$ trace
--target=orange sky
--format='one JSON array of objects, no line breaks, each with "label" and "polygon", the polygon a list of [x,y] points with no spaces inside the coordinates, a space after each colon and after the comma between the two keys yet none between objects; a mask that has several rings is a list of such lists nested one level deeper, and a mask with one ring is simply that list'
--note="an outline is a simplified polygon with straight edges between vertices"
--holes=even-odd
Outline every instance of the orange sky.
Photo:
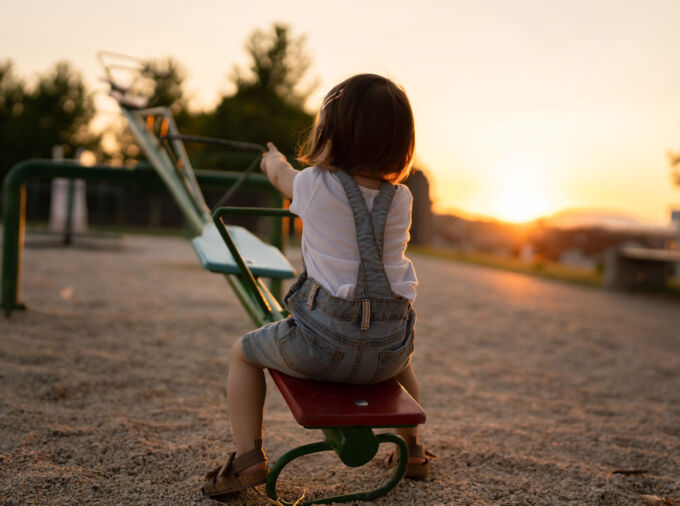
[{"label": "orange sky", "polygon": [[[313,109],[329,87],[355,72],[377,72],[391,77],[406,87],[416,115],[419,161],[430,171],[436,208],[520,220],[566,208],[599,208],[631,215],[648,222],[665,223],[671,206],[680,207],[680,188],[672,188],[665,151],[680,148],[680,67],[678,63],[680,3],[674,0],[524,1],[487,0],[478,1],[406,2],[397,0],[326,2],[179,0],[109,3],[63,0],[56,2],[0,0],[0,58],[12,58],[22,76],[46,70],[58,59],[68,59],[84,73],[90,85],[103,91],[94,52],[102,48],[145,57],[175,56],[190,73],[187,84],[196,108],[213,105],[220,91],[228,90],[232,64],[246,62],[243,43],[254,28],[268,28],[274,20],[289,23],[296,34],[305,34],[320,86],[308,105]],[[102,97],[98,102],[103,111],[115,111],[115,106]]]}]

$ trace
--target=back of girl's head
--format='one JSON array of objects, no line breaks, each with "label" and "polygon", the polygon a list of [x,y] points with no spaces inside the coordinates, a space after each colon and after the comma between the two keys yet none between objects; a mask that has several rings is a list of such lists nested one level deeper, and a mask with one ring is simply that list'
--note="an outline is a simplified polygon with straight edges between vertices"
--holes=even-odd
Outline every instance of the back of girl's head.
[{"label": "back of girl's head", "polygon": [[403,89],[388,79],[374,74],[358,74],[344,81],[333,88],[325,98],[313,133],[305,150],[300,157],[301,162],[345,170],[350,173],[382,178],[395,183],[403,181],[410,174],[415,146],[415,136],[413,116],[409,101]]}]

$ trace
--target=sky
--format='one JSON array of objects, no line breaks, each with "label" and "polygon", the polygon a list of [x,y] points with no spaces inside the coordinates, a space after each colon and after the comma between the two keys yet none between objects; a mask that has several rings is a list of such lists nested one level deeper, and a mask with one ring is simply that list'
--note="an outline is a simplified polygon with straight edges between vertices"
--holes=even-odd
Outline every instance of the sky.
[{"label": "sky", "polygon": [[677,0],[537,0],[417,1],[386,0],[332,2],[268,0],[243,2],[210,0],[120,0],[116,2],[0,0],[0,60],[11,58],[19,75],[27,78],[46,71],[58,60],[69,60],[97,93],[101,117],[116,115],[116,106],[107,98],[95,52],[104,49],[149,58],[175,57],[188,72],[187,87],[194,108],[208,108],[233,89],[230,79],[234,65],[248,65],[244,44],[253,29],[269,29],[274,22],[287,23],[295,35],[304,35],[313,62],[309,75],[320,83],[308,103],[310,111],[318,108],[327,89],[353,74],[367,71],[388,76],[404,87],[412,103],[416,122],[418,164],[430,177],[435,210],[519,221],[568,209],[620,214],[653,224],[667,224],[671,208],[680,208],[680,187],[672,186],[667,151],[680,151],[680,67],[678,63],[680,4]]}]

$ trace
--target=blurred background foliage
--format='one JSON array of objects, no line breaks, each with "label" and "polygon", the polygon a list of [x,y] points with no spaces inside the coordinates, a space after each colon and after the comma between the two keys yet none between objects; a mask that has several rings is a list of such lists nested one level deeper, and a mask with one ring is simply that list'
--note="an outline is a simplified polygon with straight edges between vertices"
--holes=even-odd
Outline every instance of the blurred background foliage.
[{"label": "blurred background foliage", "polygon": [[[312,125],[314,117],[306,109],[306,100],[317,82],[308,78],[311,60],[306,49],[304,37],[295,37],[288,26],[275,24],[268,30],[255,30],[244,44],[250,61],[247,68],[233,67],[230,73],[236,91],[220,97],[214,109],[203,111],[190,111],[185,86],[186,73],[181,63],[172,58],[142,60],[138,70],[139,77],[132,91],[148,98],[150,106],[166,106],[170,108],[182,133],[262,143],[272,141],[285,153],[294,154]],[[128,165],[136,163],[144,157],[122,121],[113,122],[103,131],[94,133],[90,126],[95,113],[92,91],[88,89],[80,73],[67,62],[59,62],[30,84],[17,75],[13,62],[9,60],[0,63],[0,177],[4,178],[9,169],[20,161],[31,158],[51,158],[53,146],[63,146],[65,158],[75,157],[79,148],[94,151],[98,162]],[[253,156],[226,152],[209,147],[191,145],[189,151],[197,169],[240,170],[245,168],[244,161]],[[109,136],[109,142],[102,142],[102,136]]]},{"label": "blurred background foliage", "polygon": [[[182,134],[246,141],[261,144],[271,141],[299,168],[295,155],[307,139],[313,127],[315,116],[306,108],[307,100],[318,84],[318,79],[310,75],[311,61],[304,36],[295,36],[287,25],[275,24],[265,30],[255,29],[245,42],[244,48],[248,57],[248,64],[225,69],[233,85],[232,91],[219,97],[213,109],[199,111],[191,110],[185,86],[186,70],[180,62],[171,57],[156,59],[131,59],[137,63],[131,67],[122,64],[123,72],[132,71],[125,86],[130,94],[145,97],[149,107],[164,106],[170,109]],[[18,162],[32,158],[51,158],[54,146],[62,146],[64,158],[76,158],[82,149],[95,154],[89,160],[119,166],[132,166],[144,160],[144,156],[121,115],[116,114],[95,132],[92,126],[96,113],[92,90],[88,89],[80,73],[67,62],[60,62],[47,72],[28,83],[18,76],[11,61],[0,62],[0,179]],[[243,171],[253,161],[253,153],[226,150],[212,146],[187,143],[187,150],[195,169]],[[413,242],[423,242],[430,234],[431,205],[428,180],[420,170],[406,182],[414,193]],[[153,209],[146,211],[147,202],[138,201],[133,207],[140,211],[133,221],[156,227],[176,222],[180,216],[171,216],[172,202],[163,202],[161,194],[143,195]],[[33,219],[40,219],[47,211],[43,200],[47,200],[48,184],[32,190]],[[105,196],[97,194],[97,215],[106,216]],[[122,216],[122,197],[116,193],[115,216]],[[221,196],[207,191],[206,197],[210,203]],[[254,197],[246,201],[252,206]],[[116,192],[107,188],[101,192]]]},{"label": "blurred background foliage", "polygon": [[80,73],[67,62],[58,62],[46,73],[37,77],[36,83],[29,87],[24,80],[16,76],[12,61],[0,62],[0,175],[4,176],[13,165],[28,158],[51,158],[53,146],[63,146],[64,156],[73,157],[78,149],[96,149],[101,138],[90,130],[89,125],[95,113],[92,95],[84,82]]}]

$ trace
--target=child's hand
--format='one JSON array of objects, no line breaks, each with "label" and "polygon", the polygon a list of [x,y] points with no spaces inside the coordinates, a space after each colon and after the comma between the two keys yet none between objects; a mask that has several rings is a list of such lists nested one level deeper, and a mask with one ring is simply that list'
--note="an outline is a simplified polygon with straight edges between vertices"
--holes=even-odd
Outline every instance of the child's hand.
[{"label": "child's hand", "polygon": [[268,151],[262,154],[262,159],[260,165],[261,170],[265,173],[275,188],[282,192],[287,198],[292,198],[293,184],[293,179],[297,172],[288,162],[286,158],[276,147],[273,143],[269,142],[267,144]]},{"label": "child's hand", "polygon": [[277,148],[272,142],[268,142],[267,145],[268,151],[263,153],[262,158],[260,165],[261,170],[271,179],[270,173],[273,167],[282,161],[287,164],[287,161],[285,157]]}]

